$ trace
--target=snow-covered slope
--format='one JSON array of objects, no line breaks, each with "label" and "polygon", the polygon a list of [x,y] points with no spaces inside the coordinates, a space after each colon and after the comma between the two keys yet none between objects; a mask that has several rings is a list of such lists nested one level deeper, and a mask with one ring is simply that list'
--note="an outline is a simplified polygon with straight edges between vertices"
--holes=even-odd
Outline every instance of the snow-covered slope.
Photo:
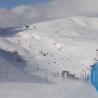
[{"label": "snow-covered slope", "polygon": [[7,49],[10,51],[17,51],[19,55],[21,55],[26,62],[27,64],[23,70],[24,70],[28,73],[32,74],[36,74],[41,75],[41,76],[45,74],[50,75],[52,76],[65,70],[66,71],[68,70],[71,74],[75,74],[76,77],[83,78],[85,77],[85,71],[87,76],[88,74],[91,63],[92,65],[94,62],[93,58],[95,58],[98,41],[97,39],[98,35],[97,31],[98,31],[97,25],[98,19],[94,19],[77,17],[73,17],[73,18],[64,19],[60,19],[46,22],[34,24],[29,26],[29,28],[13,28],[1,29],[0,43],[0,48],[5,50]]},{"label": "snow-covered slope", "polygon": [[[45,22],[33,24],[28,27],[14,28],[1,28],[0,31],[0,82],[29,82],[50,82],[48,83],[60,81],[62,78],[62,72],[67,71],[69,71],[70,75],[72,75],[76,77],[74,78],[82,79],[86,78],[90,71],[90,66],[95,63],[94,59],[96,56],[96,49],[98,49],[98,23],[98,19],[94,18],[76,17],[71,17],[73,18],[61,19],[53,20]],[[65,98],[63,97],[57,97],[60,98]]]}]

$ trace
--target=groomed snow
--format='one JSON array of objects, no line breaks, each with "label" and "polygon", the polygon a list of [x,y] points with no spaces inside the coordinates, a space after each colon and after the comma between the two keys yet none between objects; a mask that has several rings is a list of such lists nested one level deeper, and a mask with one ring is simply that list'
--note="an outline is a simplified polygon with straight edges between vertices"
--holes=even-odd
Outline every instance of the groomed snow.
[{"label": "groomed snow", "polygon": [[67,79],[58,83],[52,84],[46,84],[38,83],[40,84],[34,83],[1,83],[0,88],[0,97],[3,98],[12,98],[10,97],[14,98],[18,98],[16,97],[21,98],[98,98],[98,94],[87,82],[81,81],[72,80],[68,79],[67,81]]}]

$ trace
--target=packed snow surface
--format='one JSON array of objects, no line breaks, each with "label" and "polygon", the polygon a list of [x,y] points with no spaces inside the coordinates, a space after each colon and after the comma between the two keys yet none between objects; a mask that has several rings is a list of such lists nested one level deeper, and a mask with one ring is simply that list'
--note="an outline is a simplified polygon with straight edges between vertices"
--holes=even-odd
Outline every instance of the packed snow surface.
[{"label": "packed snow surface", "polygon": [[[28,27],[12,28],[0,28],[0,83],[0,97],[4,97],[9,98],[11,97],[16,98],[33,98],[79,98],[77,97],[84,98],[97,98],[98,96],[98,95],[94,88],[85,80],[90,72],[90,66],[95,63],[96,53],[96,49],[98,49],[98,19],[96,18],[75,17],[71,17],[71,18],[60,19],[43,22],[30,25]],[[71,77],[66,77],[66,73],[63,73],[63,77],[61,72],[69,72],[69,76]]]}]

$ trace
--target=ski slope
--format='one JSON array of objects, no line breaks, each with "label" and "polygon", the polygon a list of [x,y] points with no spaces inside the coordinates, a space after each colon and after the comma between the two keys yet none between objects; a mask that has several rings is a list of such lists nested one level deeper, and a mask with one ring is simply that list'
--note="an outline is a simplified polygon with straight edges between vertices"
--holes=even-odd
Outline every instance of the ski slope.
[{"label": "ski slope", "polygon": [[[85,80],[90,72],[91,69],[90,66],[95,63],[94,59],[96,56],[96,49],[98,49],[98,19],[96,18],[76,17],[72,17],[70,18],[66,18],[48,21],[29,25],[29,27],[9,28],[0,28],[0,83],[0,88],[3,88],[0,92],[0,97],[8,95],[7,97],[10,98],[10,94],[15,98],[20,96],[26,98],[27,98],[25,94],[26,90],[23,89],[27,87],[27,95],[30,98],[34,97],[37,98],[63,98],[67,97],[69,98],[73,98],[77,96],[82,96],[79,98],[97,98],[98,95],[94,89],[89,83],[85,82]],[[70,74],[74,76],[75,77],[71,79],[67,77],[66,76],[62,77],[62,72],[64,71],[69,71]],[[2,93],[6,89],[10,89],[12,86],[12,90]],[[4,82],[14,82],[12,83],[8,83],[6,84],[2,82]],[[23,84],[26,82],[28,84]],[[80,92],[77,94],[78,90]],[[89,95],[89,92],[93,92],[91,93]],[[43,88],[44,89],[39,89],[39,88]],[[16,83],[18,82],[19,84]]]},{"label": "ski slope", "polygon": [[63,81],[62,81],[58,83],[54,84],[46,84],[40,83],[42,84],[38,83],[8,83],[10,84],[5,83],[1,83],[0,88],[0,97],[3,98],[1,97],[6,98],[4,97],[8,98],[12,97],[13,98],[18,98],[16,97],[23,98],[29,98],[27,97],[32,98],[32,97],[35,98],[51,98],[49,97],[54,98],[79,98],[77,97],[82,98],[96,98],[98,97],[98,93],[96,92],[95,91],[89,84],[84,82],[85,81],[80,82],[82,81],[70,80],[71,79]]}]

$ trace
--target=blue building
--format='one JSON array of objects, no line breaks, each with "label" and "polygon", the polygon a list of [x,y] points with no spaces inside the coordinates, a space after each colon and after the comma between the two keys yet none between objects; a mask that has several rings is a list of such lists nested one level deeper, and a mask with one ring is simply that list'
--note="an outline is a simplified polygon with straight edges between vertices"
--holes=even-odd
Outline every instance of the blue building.
[{"label": "blue building", "polygon": [[92,84],[96,89],[98,92],[98,62],[94,64],[91,66],[91,71],[90,80]]}]

